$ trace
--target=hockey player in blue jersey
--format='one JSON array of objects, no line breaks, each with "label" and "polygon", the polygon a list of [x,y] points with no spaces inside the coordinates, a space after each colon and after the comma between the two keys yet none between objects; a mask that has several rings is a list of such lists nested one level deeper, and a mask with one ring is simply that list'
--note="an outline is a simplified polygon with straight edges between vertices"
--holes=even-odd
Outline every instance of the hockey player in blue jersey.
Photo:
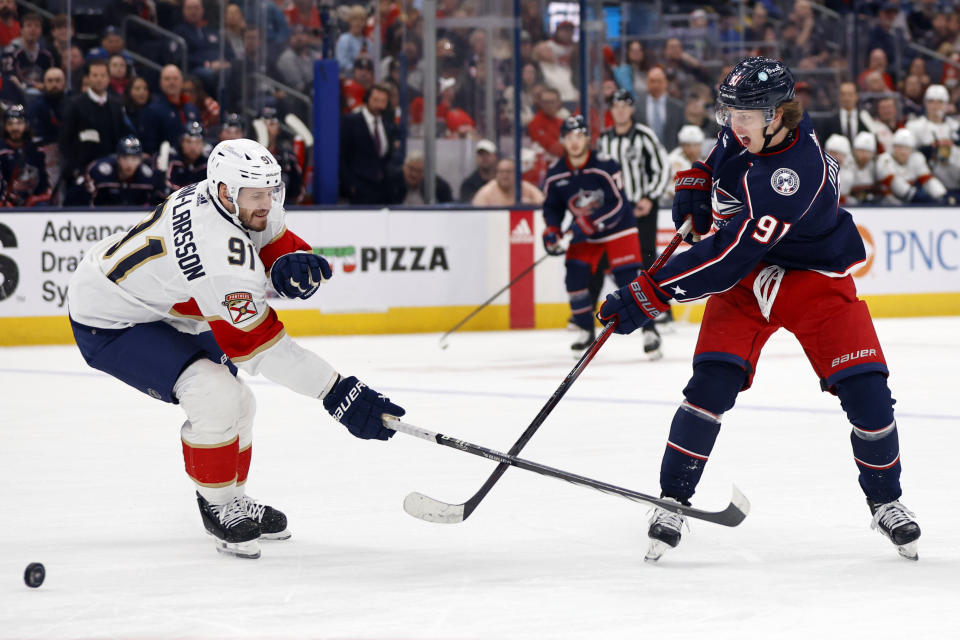
[{"label": "hockey player in blue jersey", "polygon": [[[662,495],[688,505],[719,433],[722,415],[733,407],[738,394],[750,387],[763,343],[782,326],[797,337],[824,390],[836,395],[852,426],[850,439],[861,485],[876,528],[893,542],[904,557],[916,559],[920,529],[913,514],[900,501],[900,450],[886,363],[866,304],[858,299],[851,271],[866,261],[864,246],[850,214],[838,205],[837,164],[822,148],[794,93],[793,75],[783,63],[765,58],[747,58],[736,65],[719,87],[717,118],[723,128],[707,160],[677,174],[673,216],[677,228],[690,216],[697,234],[713,233],[672,259],[653,275],[642,272],[637,279],[608,297],[599,314],[602,320],[619,319],[618,333],[628,333],[649,323],[667,308],[666,300],[690,301],[709,296],[693,361],[693,374],[684,391],[685,398],[673,419],[660,472]],[[655,560],[680,541],[683,516],[658,507],[650,520],[648,560]]]},{"label": "hockey player in blue jersey", "polygon": [[[595,336],[594,307],[589,291],[589,279],[605,253],[617,286],[624,286],[636,277],[642,266],[642,254],[631,203],[624,192],[620,166],[613,160],[599,157],[590,151],[587,125],[583,116],[577,115],[566,118],[561,126],[561,143],[567,153],[551,166],[545,179],[543,212],[546,225],[543,240],[546,251],[552,255],[566,254],[566,286],[574,321],[579,329],[577,338],[571,347],[577,356],[593,342]],[[651,325],[644,328],[644,351],[650,359],[661,358],[659,333]],[[563,221],[567,211],[573,215],[572,238],[566,251],[561,243]]]},{"label": "hockey player in blue jersey", "polygon": [[162,193],[161,181],[162,177],[155,173],[149,163],[145,162],[140,140],[133,136],[125,136],[119,143],[115,154],[94,161],[87,169],[86,182],[92,205],[145,207],[153,204]]}]

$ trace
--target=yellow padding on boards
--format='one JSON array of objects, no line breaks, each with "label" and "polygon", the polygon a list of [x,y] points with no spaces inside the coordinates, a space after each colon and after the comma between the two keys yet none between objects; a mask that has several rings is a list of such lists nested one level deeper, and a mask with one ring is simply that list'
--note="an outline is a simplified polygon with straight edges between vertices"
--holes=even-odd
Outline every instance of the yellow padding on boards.
[{"label": "yellow padding on boards", "polygon": [[[291,335],[336,335],[445,332],[474,310],[476,306],[446,306],[442,307],[394,308],[378,313],[325,313],[315,310],[283,310],[277,312]],[[863,296],[875,318],[960,315],[960,292],[952,293],[891,294]],[[0,346],[73,344],[73,337],[67,316],[42,317],[0,317]],[[460,329],[481,331],[506,330],[509,326],[509,306],[496,305],[485,308]],[[539,330],[566,327],[570,307],[564,303],[536,304],[535,325]],[[702,319],[704,304],[700,302],[674,306],[674,316],[679,321],[698,322]]]}]

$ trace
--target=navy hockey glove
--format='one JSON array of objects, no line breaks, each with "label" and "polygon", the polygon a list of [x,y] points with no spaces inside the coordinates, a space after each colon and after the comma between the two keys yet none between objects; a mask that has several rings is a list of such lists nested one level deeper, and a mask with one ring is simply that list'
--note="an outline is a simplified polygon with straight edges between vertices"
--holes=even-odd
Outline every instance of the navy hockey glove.
[{"label": "navy hockey glove", "polygon": [[620,334],[629,334],[652,323],[655,319],[668,310],[670,297],[644,271],[639,276],[627,285],[608,295],[598,314],[598,318],[605,324],[615,317],[619,322],[613,331]]},{"label": "navy hockey glove", "polygon": [[271,281],[276,292],[282,297],[306,299],[313,295],[323,281],[329,279],[332,275],[332,270],[328,262],[322,257],[313,253],[301,252],[282,254],[271,267]]},{"label": "navy hockey glove", "polygon": [[[679,229],[688,217],[693,217],[693,233],[704,235],[709,232],[712,222],[711,192],[712,188],[712,173],[707,165],[699,161],[694,163],[691,169],[676,172],[675,193],[672,210],[672,216],[675,228]],[[690,240],[690,234],[686,239]]]},{"label": "navy hockey glove", "polygon": [[337,421],[346,426],[350,433],[359,438],[370,439],[387,440],[394,435],[395,431],[384,427],[382,421],[384,414],[399,417],[405,415],[405,410],[392,402],[386,397],[373,390],[354,376],[339,378],[330,391],[323,399],[323,406]]},{"label": "navy hockey glove", "polygon": [[566,252],[560,241],[562,237],[562,233],[560,229],[554,226],[548,226],[543,234],[543,243],[547,253],[554,256],[561,255]]}]

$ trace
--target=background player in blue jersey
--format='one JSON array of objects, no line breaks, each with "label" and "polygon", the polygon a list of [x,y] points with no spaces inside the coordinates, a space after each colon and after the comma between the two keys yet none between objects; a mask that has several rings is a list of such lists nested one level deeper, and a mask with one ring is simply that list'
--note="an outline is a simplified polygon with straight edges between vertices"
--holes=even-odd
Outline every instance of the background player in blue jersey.
[{"label": "background player in blue jersey", "polygon": [[[750,387],[762,346],[782,326],[797,336],[824,390],[836,394],[853,427],[850,437],[861,486],[874,519],[872,525],[890,539],[905,557],[916,559],[920,530],[913,514],[900,503],[900,453],[885,360],[866,304],[858,298],[850,272],[866,260],[863,243],[849,213],[838,206],[837,164],[822,148],[794,93],[793,75],[780,61],[751,57],[738,63],[719,87],[717,116],[723,130],[707,160],[677,174],[673,214],[676,226],[691,216],[697,233],[715,232],[673,259],[654,275],[645,273],[607,298],[598,315],[605,321],[617,317],[621,334],[649,325],[671,297],[684,302],[709,296],[693,361],[694,372],[684,391],[685,398],[672,423],[659,477],[663,496],[688,505],[719,432],[722,414],[732,408],[739,392]],[[656,509],[650,523],[648,560],[656,560],[668,548],[679,544],[684,517],[663,509]]]},{"label": "background player in blue jersey", "polygon": [[[587,124],[582,115],[567,117],[561,125],[561,142],[566,154],[551,166],[545,179],[543,212],[546,224],[543,240],[546,251],[552,255],[566,254],[566,286],[574,321],[580,330],[571,348],[577,355],[591,344],[595,336],[594,307],[589,290],[590,275],[594,272],[605,254],[617,286],[624,286],[636,277],[642,265],[642,255],[631,203],[624,192],[620,166],[613,160],[598,157],[590,151]],[[651,326],[644,327],[644,351],[652,360],[661,357],[659,333]],[[573,215],[572,238],[566,251],[561,244],[561,227],[567,211]]]}]

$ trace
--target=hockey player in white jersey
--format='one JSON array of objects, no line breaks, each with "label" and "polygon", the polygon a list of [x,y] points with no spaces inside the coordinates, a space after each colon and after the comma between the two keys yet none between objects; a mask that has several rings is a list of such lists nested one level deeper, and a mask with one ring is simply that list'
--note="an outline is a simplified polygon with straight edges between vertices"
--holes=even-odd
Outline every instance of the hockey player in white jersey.
[{"label": "hockey player in white jersey", "polygon": [[832,134],[825,142],[825,151],[836,160],[839,166],[838,177],[838,193],[840,205],[857,203],[850,195],[853,182],[853,172],[850,165],[854,164],[850,142],[845,136],[838,134]]},{"label": "hockey player in white jersey", "polygon": [[889,204],[939,202],[946,196],[946,188],[932,173],[923,154],[916,150],[916,139],[908,129],[902,128],[894,132],[891,150],[880,155],[877,160],[878,179],[889,190],[884,202]]},{"label": "hockey player in white jersey", "polygon": [[675,179],[677,172],[689,169],[693,166],[693,163],[706,157],[703,148],[705,137],[703,130],[699,127],[690,124],[682,126],[677,135],[679,145],[669,152],[667,162],[668,166],[669,178],[661,200],[661,206],[672,206],[675,193]]},{"label": "hockey player in white jersey", "polygon": [[186,471],[193,481],[203,523],[220,552],[248,558],[260,557],[259,539],[289,539],[285,514],[246,495],[245,487],[251,460],[255,401],[249,387],[235,375],[238,367],[252,375],[259,374],[294,391],[323,401],[324,408],[358,438],[387,440],[394,432],[381,426],[383,415],[403,416],[404,410],[353,377],[342,377],[331,364],[292,340],[266,299],[268,280],[280,296],[307,298],[332,274],[327,262],[285,227],[280,165],[265,148],[250,139],[222,141],[210,155],[206,180],[177,190],[130,230],[103,239],[86,254],[70,282],[68,297],[69,313],[76,341],[87,363],[157,399],[180,405],[188,417],[180,430]]},{"label": "hockey player in white jersey", "polygon": [[872,133],[863,131],[857,134],[854,139],[852,153],[853,157],[850,165],[852,172],[852,184],[850,194],[851,200],[861,204],[879,202],[884,194],[884,187],[880,183],[877,173],[877,164],[876,160],[877,142],[876,138]]},{"label": "hockey player in white jersey", "polygon": [[944,186],[950,192],[960,190],[960,146],[956,145],[960,121],[945,114],[950,100],[947,88],[943,85],[935,84],[928,87],[924,95],[924,115],[907,122],[906,127],[915,137],[918,149],[926,158],[933,174]]}]

